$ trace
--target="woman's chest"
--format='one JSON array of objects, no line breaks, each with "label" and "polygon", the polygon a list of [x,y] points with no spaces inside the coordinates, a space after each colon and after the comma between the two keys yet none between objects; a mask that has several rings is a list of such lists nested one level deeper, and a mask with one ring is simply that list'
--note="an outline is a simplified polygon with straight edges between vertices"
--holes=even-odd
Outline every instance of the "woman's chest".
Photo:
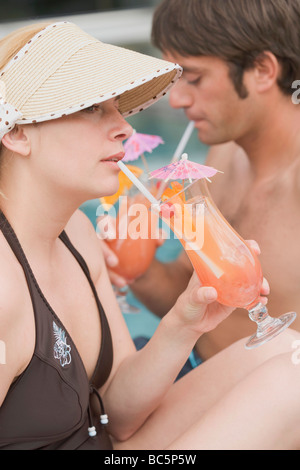
[{"label": "woman's chest", "polygon": [[42,295],[46,299],[46,303],[50,308],[46,309],[46,314],[50,316],[54,314],[58,320],[58,331],[63,331],[65,340],[73,343],[84,365],[88,377],[91,377],[95,369],[99,355],[101,340],[101,322],[97,302],[87,277],[75,259],[71,259],[67,256],[64,260],[57,264],[54,271],[50,269],[42,271],[40,270],[36,275],[37,282]]}]

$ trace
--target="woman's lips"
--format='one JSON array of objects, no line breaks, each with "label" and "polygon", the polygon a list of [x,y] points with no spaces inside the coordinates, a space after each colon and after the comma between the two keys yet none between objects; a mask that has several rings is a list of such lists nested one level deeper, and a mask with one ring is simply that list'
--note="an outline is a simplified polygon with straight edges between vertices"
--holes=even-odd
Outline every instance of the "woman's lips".
[{"label": "woman's lips", "polygon": [[125,154],[124,152],[121,152],[117,154],[111,156],[106,159],[101,160],[101,162],[116,163],[124,158]]}]

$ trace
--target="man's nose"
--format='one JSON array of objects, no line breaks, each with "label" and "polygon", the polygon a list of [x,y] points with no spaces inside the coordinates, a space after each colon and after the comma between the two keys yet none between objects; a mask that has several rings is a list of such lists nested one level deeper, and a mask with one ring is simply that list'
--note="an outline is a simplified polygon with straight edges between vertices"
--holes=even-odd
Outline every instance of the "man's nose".
[{"label": "man's nose", "polygon": [[191,92],[185,82],[184,79],[181,78],[171,90],[170,89],[169,96],[169,100],[170,106],[176,109],[181,108],[187,108],[191,106],[193,102],[193,96]]}]

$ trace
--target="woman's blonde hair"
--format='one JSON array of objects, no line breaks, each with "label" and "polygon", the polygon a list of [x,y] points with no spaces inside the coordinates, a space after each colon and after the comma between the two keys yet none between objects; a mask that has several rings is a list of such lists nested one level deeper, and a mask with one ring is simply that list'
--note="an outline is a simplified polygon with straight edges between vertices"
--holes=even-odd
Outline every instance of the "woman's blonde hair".
[{"label": "woman's blonde hair", "polygon": [[40,23],[31,24],[27,26],[18,29],[12,32],[0,40],[0,71],[17,53],[32,37],[44,28],[50,23],[48,22],[38,22]]},{"label": "woman's blonde hair", "polygon": [[[47,22],[41,22],[32,24],[18,29],[12,32],[0,40],[0,72],[5,66],[17,53],[32,37],[44,28],[50,23]],[[1,169],[3,149],[1,142],[0,143],[0,169]],[[5,197],[1,191],[0,189],[0,195]]]}]

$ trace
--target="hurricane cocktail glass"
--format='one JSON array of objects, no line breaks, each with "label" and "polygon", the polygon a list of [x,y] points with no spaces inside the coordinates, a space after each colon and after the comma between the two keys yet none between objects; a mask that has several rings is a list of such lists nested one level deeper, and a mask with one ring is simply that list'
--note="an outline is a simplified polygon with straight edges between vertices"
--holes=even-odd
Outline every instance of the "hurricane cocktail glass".
[{"label": "hurricane cocktail glass", "polygon": [[165,191],[161,199],[160,212],[161,217],[170,227],[181,242],[203,286],[213,286],[218,292],[218,302],[224,305],[234,307],[247,309],[250,319],[257,324],[257,331],[249,340],[246,345],[247,350],[261,345],[275,337],[290,325],[296,318],[296,312],[285,313],[279,318],[270,317],[266,306],[260,302],[260,295],[263,279],[261,265],[255,253],[236,232],[225,219],[217,208],[212,199],[205,179],[200,179],[184,188],[182,184],[174,181]]}]

